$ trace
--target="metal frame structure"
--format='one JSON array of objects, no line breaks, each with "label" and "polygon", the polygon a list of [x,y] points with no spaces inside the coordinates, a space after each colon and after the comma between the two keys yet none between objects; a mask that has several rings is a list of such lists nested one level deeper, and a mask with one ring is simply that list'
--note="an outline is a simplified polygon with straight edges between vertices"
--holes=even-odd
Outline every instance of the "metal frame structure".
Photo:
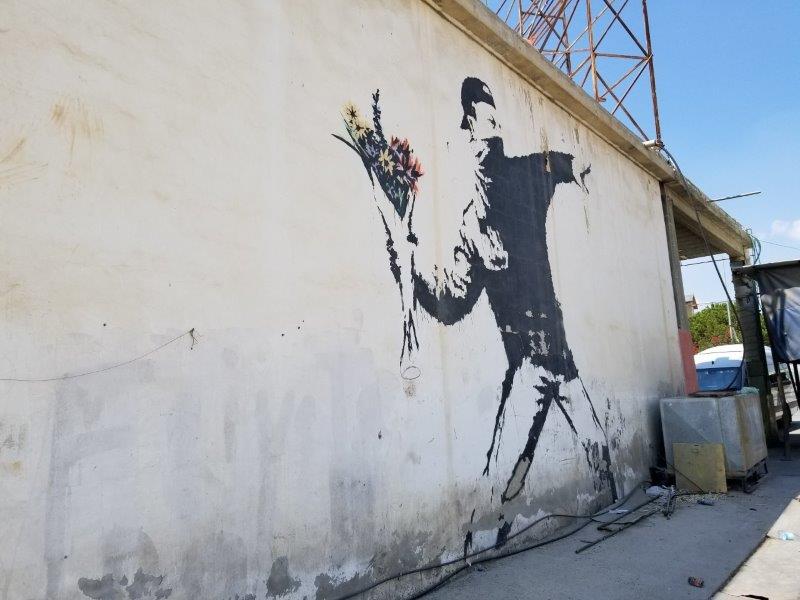
[{"label": "metal frame structure", "polygon": [[[484,0],[485,4],[502,20],[527,42],[572,79],[597,101],[645,140],[661,141],[661,136],[649,20],[646,0]],[[646,84],[648,79],[651,111],[631,107],[631,95]],[[632,10],[640,4],[641,12]]]}]

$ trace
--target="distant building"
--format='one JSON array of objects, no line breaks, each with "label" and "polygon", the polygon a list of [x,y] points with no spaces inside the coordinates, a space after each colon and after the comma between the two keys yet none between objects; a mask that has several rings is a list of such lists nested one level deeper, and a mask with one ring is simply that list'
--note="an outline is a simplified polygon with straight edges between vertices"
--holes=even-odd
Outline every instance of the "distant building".
[{"label": "distant building", "polygon": [[695,314],[699,306],[697,301],[694,295],[685,295],[685,307],[687,318]]}]

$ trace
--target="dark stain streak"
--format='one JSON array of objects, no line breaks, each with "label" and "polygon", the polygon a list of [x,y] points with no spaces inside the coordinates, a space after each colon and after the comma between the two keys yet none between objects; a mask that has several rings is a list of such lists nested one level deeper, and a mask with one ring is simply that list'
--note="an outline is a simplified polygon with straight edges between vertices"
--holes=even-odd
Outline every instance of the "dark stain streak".
[{"label": "dark stain streak", "polygon": [[140,567],[134,575],[133,580],[129,585],[126,574],[116,580],[112,574],[105,574],[99,579],[79,578],[77,585],[84,596],[97,600],[163,600],[169,598],[172,592],[171,588],[161,588],[165,576],[147,575]]},{"label": "dark stain streak", "polygon": [[314,583],[317,589],[315,597],[316,600],[326,600],[353,593],[369,585],[373,579],[366,574],[356,573],[352,578],[345,580],[338,580],[327,574],[321,574],[315,577]]},{"label": "dark stain streak", "polygon": [[300,581],[290,576],[287,557],[283,556],[276,559],[272,565],[269,577],[266,582],[267,588],[267,597],[275,597],[284,596],[299,589],[300,585]]},{"label": "dark stain streak", "polygon": [[141,568],[134,574],[133,582],[126,587],[130,600],[138,600],[152,596],[157,600],[170,597],[171,589],[162,590],[161,585],[165,576],[157,576],[144,574]]},{"label": "dark stain streak", "polygon": [[333,598],[340,598],[356,592],[387,576],[419,567],[423,562],[424,557],[422,549],[429,540],[429,533],[418,532],[414,534],[400,535],[395,534],[395,538],[389,546],[374,554],[364,569],[355,573],[352,577],[346,578],[328,573],[322,573],[317,576],[314,581],[317,590],[315,596],[316,600],[325,600]]},{"label": "dark stain streak", "polygon": [[121,583],[118,585],[111,574],[107,574],[98,580],[83,578],[78,579],[78,587],[85,596],[97,600],[124,600],[125,596],[121,588],[120,590]]}]

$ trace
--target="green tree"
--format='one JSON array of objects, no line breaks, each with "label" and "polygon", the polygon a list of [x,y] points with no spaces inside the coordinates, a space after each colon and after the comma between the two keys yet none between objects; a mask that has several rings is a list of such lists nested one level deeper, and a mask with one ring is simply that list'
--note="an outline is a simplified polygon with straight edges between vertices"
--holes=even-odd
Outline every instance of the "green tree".
[{"label": "green tree", "polygon": [[[734,331],[735,339],[731,340],[726,303],[712,303],[689,318],[691,334],[696,353],[714,346],[735,343],[742,343],[742,334],[732,305],[730,313],[731,325]],[[764,345],[769,345],[769,340],[763,315],[759,313],[759,318]]]},{"label": "green tree", "polygon": [[707,306],[690,317],[690,330],[696,353],[711,347],[726,344],[741,342],[741,333],[731,306],[731,324],[735,332],[736,342],[731,339],[726,303],[718,303]]}]

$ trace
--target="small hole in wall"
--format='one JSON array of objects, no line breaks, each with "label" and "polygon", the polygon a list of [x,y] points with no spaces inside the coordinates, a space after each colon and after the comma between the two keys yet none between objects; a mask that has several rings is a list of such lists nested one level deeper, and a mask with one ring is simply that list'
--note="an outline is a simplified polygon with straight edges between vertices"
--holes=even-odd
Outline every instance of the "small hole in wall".
[{"label": "small hole in wall", "polygon": [[107,323],[104,323],[102,324],[104,328],[105,327],[107,326]]}]

